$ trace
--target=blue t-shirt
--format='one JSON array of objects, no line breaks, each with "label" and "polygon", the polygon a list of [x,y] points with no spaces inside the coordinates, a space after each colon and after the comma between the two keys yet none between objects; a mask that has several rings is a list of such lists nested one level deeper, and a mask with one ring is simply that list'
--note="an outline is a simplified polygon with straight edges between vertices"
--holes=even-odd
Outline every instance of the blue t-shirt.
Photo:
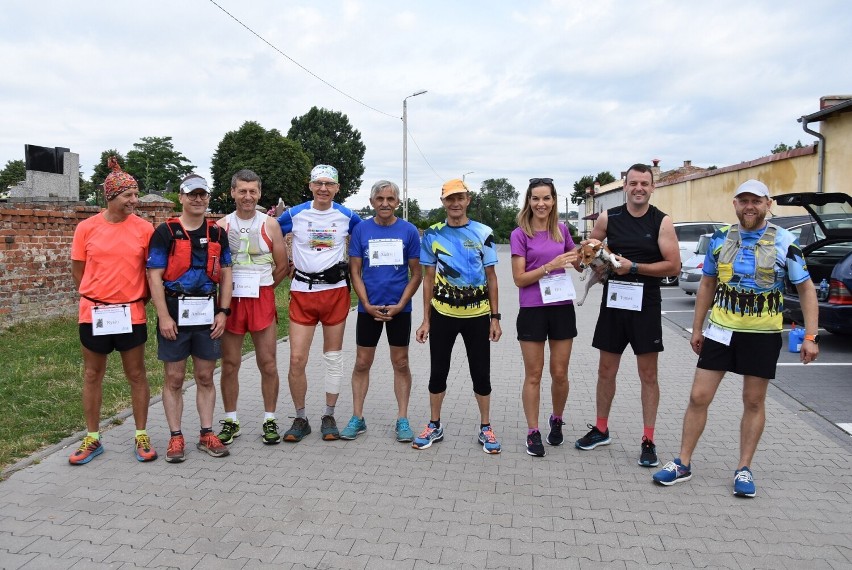
[{"label": "blue t-shirt", "polygon": [[472,220],[463,226],[454,227],[442,222],[433,225],[425,231],[421,244],[420,265],[436,267],[432,306],[442,314],[454,317],[475,317],[490,313],[490,308],[485,267],[496,265],[498,261],[496,246],[490,227]]},{"label": "blue t-shirt", "polygon": [[[420,254],[420,234],[413,224],[399,218],[389,226],[383,226],[376,223],[374,219],[364,221],[353,228],[348,249],[348,256],[362,258],[361,277],[366,288],[369,303],[373,305],[394,305],[398,303],[409,281],[408,265],[409,259],[417,259]],[[408,312],[412,310],[410,299],[402,312]],[[359,301],[358,308],[359,312],[364,312],[363,304]]]},{"label": "blue t-shirt", "polygon": [[[769,288],[761,288],[755,281],[755,246],[766,230],[765,226],[758,230],[749,231],[740,228],[741,245],[732,263],[732,276],[728,282],[718,281],[714,295],[710,318],[711,322],[723,328],[743,332],[772,333],[781,331],[784,325],[782,321],[784,282],[786,276],[795,285],[810,279],[806,263],[795,236],[783,228],[778,228],[775,237],[775,281]],[[718,259],[731,226],[726,226],[713,233],[704,261],[703,274],[715,278],[719,277]]]}]

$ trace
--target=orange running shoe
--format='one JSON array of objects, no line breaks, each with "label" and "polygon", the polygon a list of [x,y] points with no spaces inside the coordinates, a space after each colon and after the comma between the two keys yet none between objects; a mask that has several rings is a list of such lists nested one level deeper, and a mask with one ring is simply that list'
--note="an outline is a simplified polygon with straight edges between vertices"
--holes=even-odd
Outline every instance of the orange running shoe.
[{"label": "orange running shoe", "polygon": [[168,446],[166,460],[167,462],[176,463],[183,462],[185,459],[185,441],[183,435],[178,435],[174,436],[171,436]]},{"label": "orange running shoe", "polygon": [[196,448],[207,453],[213,457],[223,457],[229,455],[229,451],[227,448],[215,434],[212,431],[201,435]]},{"label": "orange running shoe", "polygon": [[82,465],[87,463],[104,452],[104,448],[99,440],[87,435],[83,439],[79,447],[69,458],[69,463],[73,465]]},{"label": "orange running shoe", "polygon": [[156,452],[153,448],[149,436],[146,434],[135,436],[136,456],[137,460],[141,462],[146,462],[155,460],[158,456]]}]

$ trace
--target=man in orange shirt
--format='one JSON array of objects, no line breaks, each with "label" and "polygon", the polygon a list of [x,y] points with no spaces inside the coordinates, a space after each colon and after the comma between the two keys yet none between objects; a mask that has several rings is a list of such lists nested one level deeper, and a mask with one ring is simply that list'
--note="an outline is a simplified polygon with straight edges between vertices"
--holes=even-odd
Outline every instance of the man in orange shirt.
[{"label": "man in orange shirt", "polygon": [[82,393],[83,407],[88,432],[79,447],[68,459],[72,465],[86,464],[104,451],[99,432],[103,380],[108,356],[114,350],[119,351],[126,377],[130,385],[133,413],[136,426],[135,446],[137,460],[151,461],[157,458],[146,431],[150,392],[144,360],[144,351],[147,334],[145,304],[149,296],[145,268],[153,225],[134,214],[138,201],[138,185],[134,178],[121,170],[115,158],[111,157],[108,162],[112,171],[104,180],[104,191],[107,202],[106,210],[80,223],[76,228],[72,244],[72,275],[80,295],[78,318],[84,365],[84,377]]}]

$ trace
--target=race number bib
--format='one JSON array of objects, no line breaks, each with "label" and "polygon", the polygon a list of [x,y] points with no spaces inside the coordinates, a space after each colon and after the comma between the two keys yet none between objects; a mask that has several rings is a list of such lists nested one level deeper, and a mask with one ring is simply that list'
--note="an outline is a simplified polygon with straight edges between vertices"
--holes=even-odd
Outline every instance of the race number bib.
[{"label": "race number bib", "polygon": [[129,305],[103,305],[92,307],[91,311],[92,323],[92,332],[93,336],[100,336],[116,334],[124,334],[132,332],[131,310]]},{"label": "race number bib", "polygon": [[606,306],[609,308],[621,309],[635,311],[641,311],[643,292],[643,283],[609,280],[609,286]]},{"label": "race number bib", "polygon": [[212,297],[204,297],[200,298],[196,297],[185,297],[179,299],[178,326],[203,325],[211,325],[214,321],[214,303]]},{"label": "race number bib", "polygon": [[553,274],[546,276],[539,280],[539,286],[543,302],[546,304],[562,301],[573,300],[576,298],[576,292],[572,280],[567,272],[557,274]]},{"label": "race number bib", "polygon": [[232,296],[244,298],[259,298],[260,275],[255,273],[241,273],[233,272],[233,289]]},{"label": "race number bib", "polygon": [[396,239],[370,239],[368,245],[368,249],[369,263],[371,267],[382,266],[397,266],[405,264],[403,253],[403,244],[402,240]]},{"label": "race number bib", "polygon": [[704,337],[713,340],[726,346],[729,346],[731,341],[733,331],[719,327],[711,322],[703,334]]}]

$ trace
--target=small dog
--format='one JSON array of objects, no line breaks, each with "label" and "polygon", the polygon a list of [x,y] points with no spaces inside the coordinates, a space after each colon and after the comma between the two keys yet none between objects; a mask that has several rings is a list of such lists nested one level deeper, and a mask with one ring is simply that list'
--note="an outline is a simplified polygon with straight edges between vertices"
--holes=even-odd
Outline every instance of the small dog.
[{"label": "small dog", "polygon": [[[619,266],[614,254],[601,242],[589,243],[581,245],[578,252],[580,264],[583,273],[579,280],[586,281],[582,298],[577,301],[577,306],[582,306],[592,286],[598,283],[605,282]],[[604,273],[600,274],[595,269],[599,267],[605,267]]]}]

